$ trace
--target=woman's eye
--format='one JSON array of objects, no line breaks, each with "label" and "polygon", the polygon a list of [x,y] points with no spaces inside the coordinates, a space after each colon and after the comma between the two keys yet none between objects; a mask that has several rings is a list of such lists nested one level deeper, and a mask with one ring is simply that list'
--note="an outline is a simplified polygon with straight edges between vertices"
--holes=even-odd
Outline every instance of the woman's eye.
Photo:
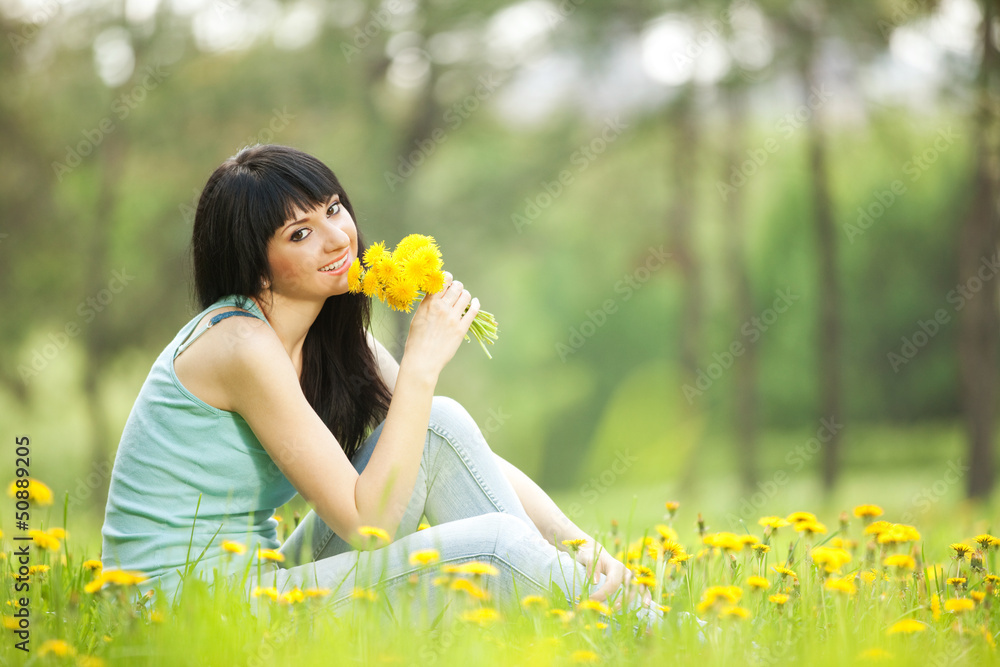
[{"label": "woman's eye", "polygon": [[334,203],[328,208],[327,215],[335,215],[340,212],[340,207],[341,205],[339,201]]},{"label": "woman's eye", "polygon": [[301,241],[305,238],[307,234],[302,236],[299,235],[309,231],[305,228],[301,228],[293,233],[290,238],[293,242]]}]

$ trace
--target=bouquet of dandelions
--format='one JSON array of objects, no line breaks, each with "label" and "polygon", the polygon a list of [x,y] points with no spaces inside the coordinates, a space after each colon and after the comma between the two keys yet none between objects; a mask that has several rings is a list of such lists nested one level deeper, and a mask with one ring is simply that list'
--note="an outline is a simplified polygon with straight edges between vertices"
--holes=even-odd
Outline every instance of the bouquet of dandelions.
[{"label": "bouquet of dandelions", "polygon": [[[413,302],[423,297],[427,293],[436,293],[443,288],[445,279],[440,251],[432,237],[418,234],[411,234],[402,239],[393,251],[388,251],[383,242],[374,243],[364,253],[363,258],[356,258],[348,270],[349,291],[377,297],[393,309],[402,312],[410,312]],[[497,338],[497,322],[491,313],[479,310],[468,330],[478,341],[488,357],[492,358],[485,344],[492,345]],[[466,341],[472,340],[466,335]]]}]

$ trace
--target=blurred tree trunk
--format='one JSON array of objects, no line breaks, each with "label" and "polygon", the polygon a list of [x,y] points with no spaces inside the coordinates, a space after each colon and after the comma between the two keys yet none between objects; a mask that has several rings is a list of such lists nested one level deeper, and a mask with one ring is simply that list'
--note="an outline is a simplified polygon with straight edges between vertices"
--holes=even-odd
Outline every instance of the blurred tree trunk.
[{"label": "blurred tree trunk", "polygon": [[[807,136],[810,173],[812,177],[812,202],[816,232],[818,268],[819,326],[818,338],[820,417],[835,420],[841,417],[841,376],[840,357],[841,297],[837,266],[837,237],[834,225],[831,196],[829,186],[827,149],[823,126],[821,104],[814,104],[807,122]],[[803,30],[803,52],[799,60],[800,78],[803,88],[803,101],[807,103],[818,83],[815,73],[818,44],[815,30],[811,25]],[[825,492],[831,492],[839,473],[841,433],[835,430],[825,444],[822,466],[822,481]]]},{"label": "blurred tree trunk", "polygon": [[[733,361],[736,382],[735,399],[735,418],[737,457],[744,492],[752,492],[758,480],[757,455],[757,408],[758,402],[756,345],[744,345],[744,353]],[[739,332],[741,324],[753,318],[753,298],[747,261],[744,200],[741,188],[737,188],[726,197],[726,213],[725,218],[727,262],[730,270],[729,280],[733,291],[733,310],[736,322],[735,330]],[[722,181],[726,181],[734,169],[739,170],[745,146],[746,91],[739,83],[724,92],[729,121],[729,131],[727,143],[728,157]]]},{"label": "blurred tree trunk", "polygon": [[[962,403],[968,439],[968,463],[970,470],[967,482],[967,495],[971,498],[986,498],[992,491],[995,479],[993,443],[995,428],[995,405],[997,394],[997,339],[1000,326],[996,269],[990,266],[997,261],[1000,152],[998,145],[997,101],[990,92],[998,83],[998,56],[995,42],[991,37],[991,28],[997,8],[994,0],[984,0],[983,29],[983,54],[978,83],[978,104],[974,120],[977,153],[971,207],[964,220],[959,245],[959,280],[972,294],[960,311],[959,356]],[[978,274],[984,266],[992,271],[985,278]],[[981,284],[981,294],[974,288]]]},{"label": "blurred tree trunk", "polygon": [[[695,215],[697,154],[699,141],[695,85],[688,82],[681,91],[676,104],[664,119],[674,127],[674,141],[671,154],[673,190],[672,204],[665,220],[672,258],[680,270],[683,287],[683,293],[680,320],[680,386],[696,384],[702,332],[702,301],[701,268],[692,236]],[[688,459],[686,469],[682,472],[680,480],[683,494],[693,492],[697,474],[699,452],[695,450]]]}]

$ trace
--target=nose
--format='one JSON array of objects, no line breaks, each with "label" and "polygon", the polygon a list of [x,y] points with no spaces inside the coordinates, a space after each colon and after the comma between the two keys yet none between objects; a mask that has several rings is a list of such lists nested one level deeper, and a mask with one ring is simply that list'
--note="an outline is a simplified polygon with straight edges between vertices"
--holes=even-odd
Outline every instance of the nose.
[{"label": "nose", "polygon": [[351,238],[343,226],[332,220],[327,222],[325,238],[327,251],[333,251],[350,246]]}]

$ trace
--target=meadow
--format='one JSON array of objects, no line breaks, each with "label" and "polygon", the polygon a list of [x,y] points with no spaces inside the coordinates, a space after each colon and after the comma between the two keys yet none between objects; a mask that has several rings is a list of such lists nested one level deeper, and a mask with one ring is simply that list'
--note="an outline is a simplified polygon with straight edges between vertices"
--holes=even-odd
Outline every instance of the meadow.
[{"label": "meadow", "polygon": [[[32,515],[39,528],[29,534],[3,527],[2,579],[4,640],[0,650],[3,665],[128,665],[527,664],[861,664],[866,663],[940,665],[993,662],[1000,623],[996,531],[986,507],[961,502],[961,458],[949,459],[949,430],[941,429],[934,465],[892,471],[877,464],[854,469],[832,498],[821,497],[809,475],[791,475],[789,483],[770,489],[766,474],[757,493],[739,496],[734,478],[709,460],[700,486],[681,498],[677,485],[640,486],[614,483],[587,511],[581,525],[628,564],[664,611],[664,622],[647,627],[633,613],[614,612],[606,605],[584,600],[571,605],[558,596],[501,603],[490,596],[490,563],[455,570],[437,565],[434,552],[411,554],[416,570],[433,569],[435,583],[450,602],[444,615],[414,617],[423,589],[414,583],[408,605],[362,589],[336,615],[324,607],[325,589],[253,591],[259,611],[254,616],[246,594],[236,586],[188,580],[177,603],[135,593],[135,577],[100,572],[99,529],[82,511],[77,518],[42,482],[31,486]],[[29,597],[17,593],[19,537],[30,536]],[[307,508],[295,501],[279,510],[284,535]],[[30,653],[18,650],[21,602],[29,611]],[[553,496],[564,507],[585,496],[580,489]]]}]

